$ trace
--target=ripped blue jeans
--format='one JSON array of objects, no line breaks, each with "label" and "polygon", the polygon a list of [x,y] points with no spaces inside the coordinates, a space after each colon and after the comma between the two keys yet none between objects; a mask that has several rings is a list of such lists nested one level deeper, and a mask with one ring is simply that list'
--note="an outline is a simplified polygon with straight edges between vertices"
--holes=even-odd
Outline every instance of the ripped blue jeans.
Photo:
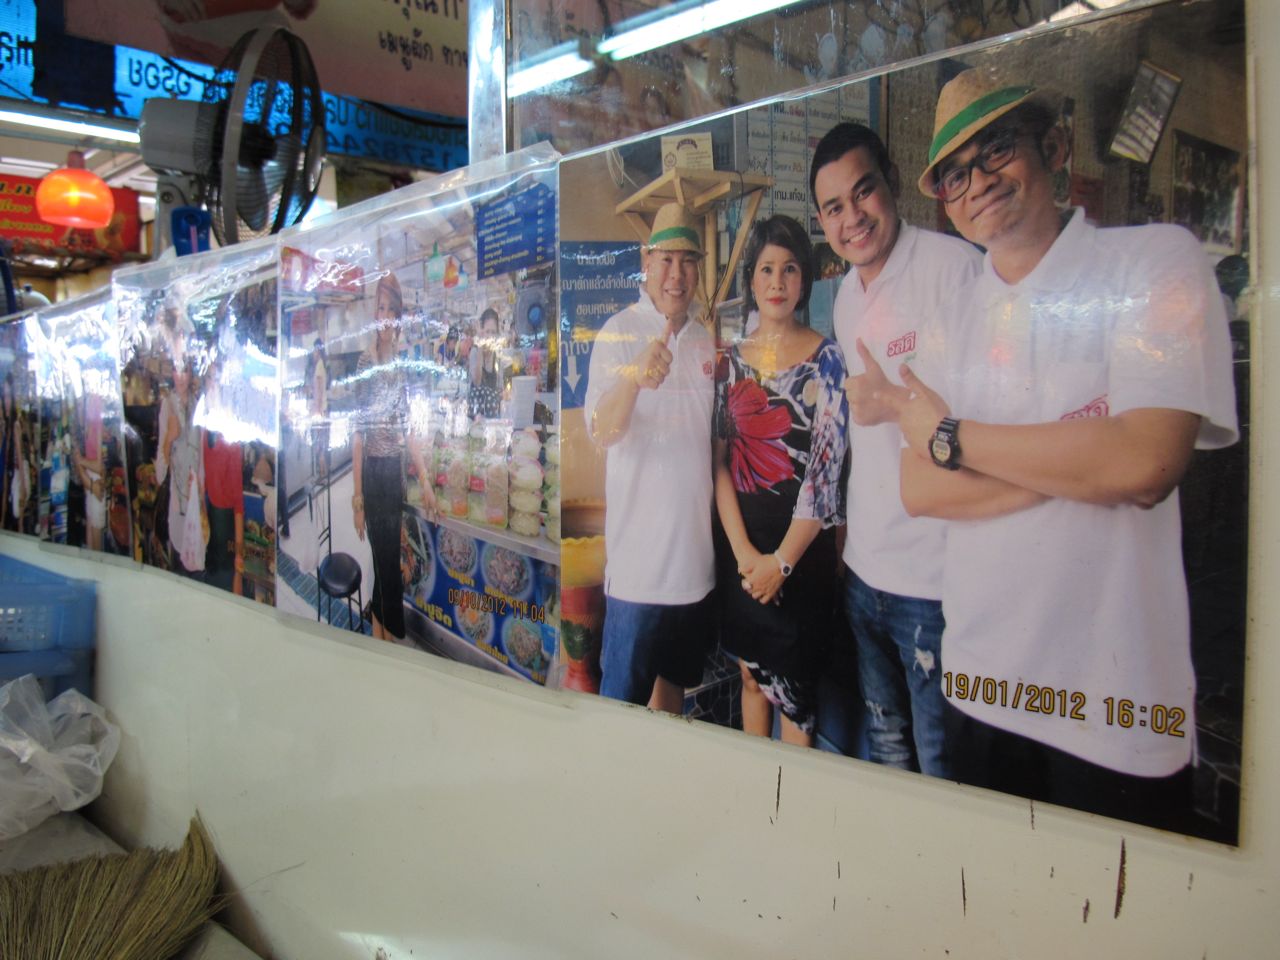
[{"label": "ripped blue jeans", "polygon": [[945,737],[946,702],[941,691],[941,644],[944,622],[940,601],[902,596],[877,590],[846,568],[845,610],[856,643],[859,684],[866,711],[865,728],[871,761],[921,772],[934,776],[952,779],[952,767]]}]

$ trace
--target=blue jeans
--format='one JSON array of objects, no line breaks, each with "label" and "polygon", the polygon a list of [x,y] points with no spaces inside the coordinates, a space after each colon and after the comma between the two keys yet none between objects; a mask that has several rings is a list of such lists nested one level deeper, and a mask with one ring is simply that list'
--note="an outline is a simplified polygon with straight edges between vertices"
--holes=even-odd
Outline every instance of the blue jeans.
[{"label": "blue jeans", "polygon": [[866,710],[865,727],[871,761],[907,769],[916,769],[933,776],[952,778],[952,766],[945,735],[946,702],[941,690],[941,644],[944,622],[940,601],[901,596],[872,588],[853,573],[847,570],[845,596],[847,617],[855,638],[860,688]]},{"label": "blue jeans", "polygon": [[648,704],[655,679],[660,676],[678,687],[695,687],[701,680],[707,656],[715,643],[714,590],[703,599],[693,604],[667,605],[630,602],[607,596],[601,658],[601,695],[638,704]]}]

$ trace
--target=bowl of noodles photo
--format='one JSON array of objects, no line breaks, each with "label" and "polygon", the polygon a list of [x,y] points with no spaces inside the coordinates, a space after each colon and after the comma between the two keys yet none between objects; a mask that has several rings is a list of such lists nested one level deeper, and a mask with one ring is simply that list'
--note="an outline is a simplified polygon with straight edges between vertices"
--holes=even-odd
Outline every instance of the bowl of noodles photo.
[{"label": "bowl of noodles photo", "polygon": [[455,621],[459,630],[468,641],[474,644],[492,645],[494,630],[494,618],[491,612],[479,610],[472,606],[454,605]]},{"label": "bowl of noodles photo", "polygon": [[403,521],[401,535],[401,573],[405,599],[420,609],[424,609],[430,601],[436,578],[436,565],[431,557],[430,534],[422,530],[419,520],[407,514]]},{"label": "bowl of noodles photo", "polygon": [[511,664],[528,673],[543,673],[548,665],[543,649],[542,631],[537,623],[522,618],[512,617],[504,624],[502,632],[502,642]]},{"label": "bowl of noodles photo", "polygon": [[527,599],[532,592],[533,582],[533,572],[531,560],[527,557],[508,549],[491,544],[486,544],[482,556],[482,566],[486,585],[506,597],[518,600]]},{"label": "bowl of noodles photo", "polygon": [[477,541],[472,537],[446,527],[439,527],[437,546],[440,561],[450,570],[468,577],[474,574],[478,558]]}]

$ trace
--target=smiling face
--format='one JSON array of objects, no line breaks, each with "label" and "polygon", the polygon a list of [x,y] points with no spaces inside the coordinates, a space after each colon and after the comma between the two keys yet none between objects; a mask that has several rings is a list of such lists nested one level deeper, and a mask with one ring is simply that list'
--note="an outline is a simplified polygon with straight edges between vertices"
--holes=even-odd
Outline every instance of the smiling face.
[{"label": "smiling face", "polygon": [[755,265],[751,280],[751,289],[763,323],[770,322],[789,321],[793,316],[803,292],[803,280],[801,266],[794,255],[786,247],[768,243],[761,251]]},{"label": "smiling face", "polygon": [[855,267],[864,286],[874,280],[886,262],[898,237],[899,226],[894,187],[881,171],[872,154],[866,147],[858,147],[820,168],[814,179],[814,198],[818,208],[818,217],[827,240],[835,253]]},{"label": "smiling face", "polygon": [[[958,199],[946,204],[947,214],[964,238],[989,249],[996,259],[1003,254],[1041,245],[1044,239],[1056,236],[1059,220],[1053,200],[1053,174],[1062,161],[1061,139],[1055,129],[1046,135],[1042,153],[1033,136],[1019,132],[1016,138],[1013,158],[998,170],[988,174],[975,165],[971,170],[969,187]],[[967,165],[991,142],[1010,130],[994,124],[967,142],[938,166],[939,176],[944,177],[950,170]]]},{"label": "smiling face", "polygon": [[648,252],[645,259],[645,289],[654,305],[663,316],[678,323],[683,322],[697,291],[699,275],[700,256],[694,252],[653,249]]}]

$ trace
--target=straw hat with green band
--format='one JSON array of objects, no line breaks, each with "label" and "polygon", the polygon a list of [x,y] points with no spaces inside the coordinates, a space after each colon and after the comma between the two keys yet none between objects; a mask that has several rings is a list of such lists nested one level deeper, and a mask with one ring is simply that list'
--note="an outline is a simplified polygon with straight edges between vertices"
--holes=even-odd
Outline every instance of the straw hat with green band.
[{"label": "straw hat with green band", "polygon": [[932,198],[934,171],[940,161],[944,160],[992,122],[1024,103],[1035,100],[1056,112],[1058,105],[1057,95],[1029,84],[1012,84],[991,68],[973,68],[958,75],[945,85],[940,93],[935,116],[934,133],[928,156],[928,164],[917,182],[919,190]]},{"label": "straw hat with green band", "polygon": [[696,223],[691,214],[679,203],[668,203],[657,210],[648,245],[649,250],[683,251],[702,254],[701,236]]}]

